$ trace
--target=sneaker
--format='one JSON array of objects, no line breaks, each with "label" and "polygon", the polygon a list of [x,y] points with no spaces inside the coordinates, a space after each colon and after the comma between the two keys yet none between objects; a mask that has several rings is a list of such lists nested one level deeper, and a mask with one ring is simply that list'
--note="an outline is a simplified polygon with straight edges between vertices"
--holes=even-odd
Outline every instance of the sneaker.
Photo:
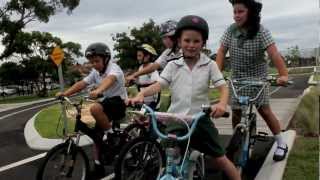
[{"label": "sneaker", "polygon": [[288,151],[288,147],[285,143],[283,148],[283,146],[278,145],[276,150],[275,151],[273,158],[274,161],[283,161],[281,160],[285,159],[286,156]]}]

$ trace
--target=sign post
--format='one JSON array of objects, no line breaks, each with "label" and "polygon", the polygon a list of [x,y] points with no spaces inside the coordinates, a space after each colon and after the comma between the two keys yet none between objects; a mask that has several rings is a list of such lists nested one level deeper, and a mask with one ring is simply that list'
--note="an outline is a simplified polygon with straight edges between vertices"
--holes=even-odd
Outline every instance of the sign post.
[{"label": "sign post", "polygon": [[[63,92],[64,88],[64,81],[63,77],[62,66],[61,64],[64,58],[64,53],[62,49],[58,46],[56,46],[53,50],[50,56],[53,62],[57,65],[58,69],[58,73],[60,86],[60,92]],[[63,133],[66,137],[67,130],[67,126],[66,111],[65,107],[62,104],[61,108],[62,112],[62,118],[64,121],[64,126]]]}]

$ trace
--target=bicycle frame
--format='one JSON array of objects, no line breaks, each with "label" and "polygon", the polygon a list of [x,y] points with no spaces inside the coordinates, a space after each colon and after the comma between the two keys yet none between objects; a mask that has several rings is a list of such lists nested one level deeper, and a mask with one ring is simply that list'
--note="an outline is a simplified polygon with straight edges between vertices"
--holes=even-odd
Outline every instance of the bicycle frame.
[{"label": "bicycle frame", "polygon": [[[143,105],[143,108],[147,111],[143,113],[148,114],[151,120],[152,129],[161,140],[167,140],[176,142],[177,141],[181,141],[188,140],[188,142],[182,163],[175,162],[176,156],[176,150],[174,146],[166,148],[166,164],[165,173],[162,177],[158,177],[159,180],[174,180],[178,178],[188,179],[192,179],[193,173],[195,169],[195,163],[200,156],[202,161],[201,162],[203,168],[204,166],[204,155],[198,151],[192,150],[190,152],[189,146],[190,142],[190,138],[193,133],[198,122],[202,116],[206,115],[207,113],[201,112],[193,116],[191,123],[191,129],[186,122],[182,121],[185,123],[188,130],[188,133],[180,137],[174,134],[170,134],[166,135],[161,132],[160,131],[157,125],[157,120],[155,112],[151,108],[146,105]],[[204,168],[202,172],[204,175]]]},{"label": "bicycle frame", "polygon": [[[256,100],[259,98],[263,91],[268,85],[268,81],[253,81],[243,80],[243,81],[227,79],[230,83],[233,93],[238,102],[239,102],[241,110],[241,118],[240,123],[236,125],[234,129],[234,133],[239,132],[245,136],[244,144],[242,148],[242,155],[235,164],[241,167],[245,167],[249,157],[246,155],[249,153],[250,147],[252,144],[250,143],[250,139],[256,135],[250,133],[250,128],[255,128],[257,127],[252,127],[252,123],[256,123],[255,112],[253,112],[253,105],[255,105]],[[240,85],[242,87],[238,88],[238,92],[239,91],[243,88],[252,86],[256,87],[260,89],[255,97],[243,96],[239,96],[236,89],[235,90],[234,84]]]}]

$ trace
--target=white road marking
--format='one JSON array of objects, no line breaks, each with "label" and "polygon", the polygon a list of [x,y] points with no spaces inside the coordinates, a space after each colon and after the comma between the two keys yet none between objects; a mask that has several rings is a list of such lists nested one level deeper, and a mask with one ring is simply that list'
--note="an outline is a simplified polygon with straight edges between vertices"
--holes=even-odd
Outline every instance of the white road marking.
[{"label": "white road marking", "polygon": [[40,105],[25,109],[15,112],[5,115],[6,116],[2,116],[1,115],[0,120],[3,120],[4,119],[20,113],[34,109],[48,105],[57,103],[55,102],[52,102],[48,103]]},{"label": "white road marking", "polygon": [[31,157],[30,157],[20,161],[13,163],[0,167],[0,172],[1,172],[17,167],[25,164],[39,159],[42,158],[46,155],[46,153],[42,153],[35,156]]}]

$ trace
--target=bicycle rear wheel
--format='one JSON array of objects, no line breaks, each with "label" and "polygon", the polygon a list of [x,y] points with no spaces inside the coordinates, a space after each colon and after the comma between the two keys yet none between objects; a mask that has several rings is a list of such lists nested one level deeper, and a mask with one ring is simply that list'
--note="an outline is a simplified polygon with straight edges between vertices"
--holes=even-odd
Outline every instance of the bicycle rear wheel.
[{"label": "bicycle rear wheel", "polygon": [[160,173],[160,171],[163,165],[163,160],[164,154],[159,143],[156,141],[149,138],[140,137],[135,139],[134,139],[124,146],[120,153],[115,166],[115,179],[118,180],[126,179],[127,180],[144,180],[157,179]]},{"label": "bicycle rear wheel", "polygon": [[37,174],[37,180],[62,180],[66,179],[71,180],[84,180],[88,179],[88,175],[89,169],[88,159],[85,153],[81,148],[76,146],[73,143],[69,149],[69,143],[65,142],[67,143],[60,144],[56,146],[48,152],[43,162],[39,168]]}]

